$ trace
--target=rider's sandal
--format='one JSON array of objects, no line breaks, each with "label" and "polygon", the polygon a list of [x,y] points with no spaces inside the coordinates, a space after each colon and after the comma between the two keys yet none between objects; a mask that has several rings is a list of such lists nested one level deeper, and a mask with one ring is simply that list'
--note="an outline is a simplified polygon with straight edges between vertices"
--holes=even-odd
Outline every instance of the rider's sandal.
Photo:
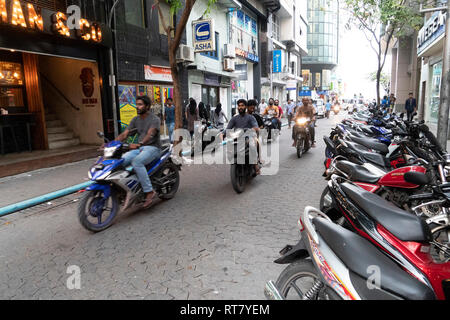
[{"label": "rider's sandal", "polygon": [[155,199],[156,193],[157,192],[153,192],[153,196],[148,200],[145,200],[144,205],[143,203],[143,208],[146,209],[150,207],[153,202],[154,197]]}]

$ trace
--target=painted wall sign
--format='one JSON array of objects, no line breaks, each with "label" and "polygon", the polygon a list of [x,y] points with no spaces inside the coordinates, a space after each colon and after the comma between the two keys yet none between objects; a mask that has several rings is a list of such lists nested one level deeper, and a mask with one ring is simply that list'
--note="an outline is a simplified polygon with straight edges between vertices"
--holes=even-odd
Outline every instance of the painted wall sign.
[{"label": "painted wall sign", "polygon": [[434,14],[425,24],[419,32],[417,42],[417,51],[419,54],[431,45],[433,41],[443,34],[445,34],[445,27],[447,18],[447,14],[440,11]]},{"label": "painted wall sign", "polygon": [[215,35],[213,22],[210,18],[205,20],[198,20],[192,22],[193,30],[193,40],[194,52],[202,52],[215,51]]},{"label": "painted wall sign", "polygon": [[[57,35],[68,38],[72,38],[97,43],[101,43],[103,39],[102,27],[97,22],[90,22],[80,17],[77,22],[77,16],[76,12],[72,10],[70,15],[62,12],[56,12],[41,8],[33,4],[15,0],[10,1],[10,6],[7,6],[7,0],[0,0],[0,25],[7,25],[21,29],[28,30],[32,30]],[[72,9],[79,7],[71,6]],[[68,27],[74,24],[73,28]]]}]

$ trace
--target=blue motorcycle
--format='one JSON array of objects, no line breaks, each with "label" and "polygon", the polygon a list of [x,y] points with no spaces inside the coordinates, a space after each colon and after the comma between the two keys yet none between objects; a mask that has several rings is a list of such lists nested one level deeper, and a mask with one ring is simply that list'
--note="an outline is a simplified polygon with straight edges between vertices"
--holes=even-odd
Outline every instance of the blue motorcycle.
[{"label": "blue motorcycle", "polygon": [[[104,138],[103,133],[99,132],[98,135],[105,139],[106,143],[103,156],[99,157],[94,165],[90,168],[88,176],[94,183],[87,188],[78,206],[78,217],[82,226],[93,232],[99,232],[111,226],[118,213],[121,205],[123,211],[133,206],[137,206],[145,201],[145,194],[133,169],[130,165],[126,169],[123,165],[124,160],[121,158],[124,153],[130,150],[129,145],[118,141],[109,141]],[[152,185],[159,198],[165,200],[173,198],[178,189],[180,181],[179,173],[181,166],[172,156],[172,145],[164,145],[159,158],[146,166]]]}]

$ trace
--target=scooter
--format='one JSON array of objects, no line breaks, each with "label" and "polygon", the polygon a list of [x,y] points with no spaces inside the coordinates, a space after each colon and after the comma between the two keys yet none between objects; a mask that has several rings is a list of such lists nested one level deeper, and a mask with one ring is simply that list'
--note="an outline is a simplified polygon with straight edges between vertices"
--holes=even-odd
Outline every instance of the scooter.
[{"label": "scooter", "polygon": [[311,148],[311,136],[309,131],[309,127],[311,120],[305,117],[301,117],[296,119],[295,124],[293,129],[294,131],[295,144],[296,148],[297,156],[299,158]]},{"label": "scooter", "polygon": [[266,283],[264,290],[266,298],[272,300],[404,300],[436,300],[436,295],[432,288],[404,270],[367,240],[360,236],[334,223],[323,213],[313,207],[306,207],[298,222],[301,234],[301,240],[295,245],[288,245],[280,251],[281,257],[274,261],[278,264],[289,264],[279,276],[276,282],[270,281]]},{"label": "scooter", "polygon": [[[98,132],[98,136],[105,139],[106,143],[103,156],[99,157],[93,166],[89,169],[88,176],[95,183],[86,188],[85,192],[78,206],[78,215],[79,221],[83,227],[90,231],[95,232],[103,231],[112,225],[114,220],[118,213],[121,205],[123,211],[133,206],[137,206],[145,201],[145,196],[136,174],[131,166],[126,168],[123,165],[124,159],[121,158],[122,154],[130,150],[128,144],[117,141],[109,141],[105,138],[103,133]],[[166,145],[162,150],[159,157],[151,163],[146,166],[154,190],[160,199],[168,200],[174,197],[178,189],[180,181],[179,171],[181,170],[181,166],[172,156],[172,145]]]}]

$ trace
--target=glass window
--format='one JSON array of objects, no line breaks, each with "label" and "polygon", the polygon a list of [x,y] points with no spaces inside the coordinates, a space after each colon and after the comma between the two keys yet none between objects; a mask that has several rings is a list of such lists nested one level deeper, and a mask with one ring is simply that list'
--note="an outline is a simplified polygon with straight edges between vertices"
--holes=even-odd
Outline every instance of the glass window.
[{"label": "glass window", "polygon": [[442,61],[433,65],[432,70],[432,78],[430,103],[429,112],[429,121],[437,124],[439,110],[440,98],[441,83],[442,69]]},{"label": "glass window", "polygon": [[214,59],[217,60],[219,59],[219,33],[217,32],[215,32],[215,51],[202,52],[200,53],[201,55],[209,57]]},{"label": "glass window", "polygon": [[144,6],[143,0],[128,0],[124,2],[125,8],[125,19],[128,24],[131,24],[140,27],[145,28]]}]

